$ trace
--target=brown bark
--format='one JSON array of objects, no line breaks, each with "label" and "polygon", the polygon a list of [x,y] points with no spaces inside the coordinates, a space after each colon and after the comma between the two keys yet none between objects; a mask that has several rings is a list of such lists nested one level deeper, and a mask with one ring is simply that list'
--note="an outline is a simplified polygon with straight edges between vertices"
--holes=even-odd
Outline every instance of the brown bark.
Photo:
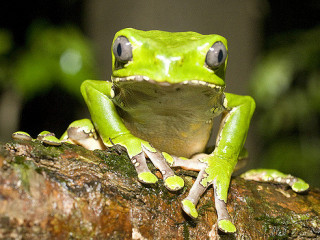
[{"label": "brown bark", "polygon": [[178,171],[185,179],[186,188],[178,193],[172,193],[165,189],[161,180],[156,186],[148,187],[138,182],[135,171],[125,153],[120,154],[114,149],[103,151],[89,151],[81,147],[65,144],[59,147],[45,146],[38,142],[16,141],[0,146],[0,239],[164,239],[293,239],[320,238],[320,190],[312,189],[306,194],[297,194],[283,185],[246,181],[238,177],[232,179],[228,201],[228,210],[237,229],[236,235],[218,235],[215,224],[217,219],[213,199],[213,190],[209,189],[198,203],[199,219],[194,222],[182,212],[180,202],[186,195],[194,180],[188,172]]}]

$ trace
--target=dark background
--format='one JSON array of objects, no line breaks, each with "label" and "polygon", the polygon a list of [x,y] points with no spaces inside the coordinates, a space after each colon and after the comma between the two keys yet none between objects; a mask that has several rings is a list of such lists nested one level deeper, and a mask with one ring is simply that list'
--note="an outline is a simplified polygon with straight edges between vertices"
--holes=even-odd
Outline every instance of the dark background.
[{"label": "dark background", "polygon": [[[319,18],[320,2],[316,0],[296,1],[278,1],[274,0],[256,1],[252,0],[242,1],[224,1],[212,0],[194,1],[190,0],[180,1],[165,0],[161,1],[149,0],[138,1],[76,0],[35,0],[31,2],[14,0],[0,3],[0,29],[10,34],[10,49],[3,54],[0,61],[0,138],[3,142],[9,140],[11,132],[20,129],[29,132],[34,138],[41,130],[50,130],[60,136],[69,123],[79,118],[88,117],[88,113],[81,98],[57,84],[27,96],[15,87],[14,67],[24,53],[30,51],[30,35],[42,29],[54,27],[67,30],[69,26],[76,28],[89,43],[94,57],[92,75],[81,74],[80,82],[86,78],[108,79],[111,74],[111,61],[110,46],[115,32],[128,26],[144,30],[157,29],[171,31],[194,31],[204,34],[216,33],[228,38],[229,56],[226,81],[227,85],[226,91],[238,94],[249,94],[255,96],[257,92],[254,87],[256,66],[260,64],[261,59],[280,47],[289,46],[301,35],[319,27]],[[269,124],[260,124],[264,117],[278,114],[271,109],[280,105],[281,99],[298,87],[303,89],[310,78],[303,78],[319,71],[319,54],[315,54],[305,68],[296,72],[287,90],[276,96],[279,102],[266,108],[263,101],[257,101],[257,110],[248,136],[247,147],[251,153],[252,166],[261,166],[274,167],[298,175],[319,186],[320,158],[316,149],[319,143],[319,108],[317,103],[305,103],[299,112],[307,106],[315,106],[305,115],[308,119],[313,118],[312,123],[302,120],[289,129],[285,129],[286,122],[277,124],[278,130],[270,134]],[[279,160],[291,150],[303,145],[316,146],[311,150],[307,148],[291,155],[286,164]],[[317,42],[320,36],[309,34],[311,40]],[[300,126],[303,122],[311,128],[305,131]],[[304,45],[303,39],[294,46]],[[301,142],[302,134],[307,141]],[[308,96],[305,90],[301,95]],[[315,84],[320,81],[316,76]],[[275,147],[279,148],[275,155]],[[293,139],[289,144],[287,139]],[[37,34],[32,38],[35,41]],[[303,156],[307,159],[302,161]]]}]

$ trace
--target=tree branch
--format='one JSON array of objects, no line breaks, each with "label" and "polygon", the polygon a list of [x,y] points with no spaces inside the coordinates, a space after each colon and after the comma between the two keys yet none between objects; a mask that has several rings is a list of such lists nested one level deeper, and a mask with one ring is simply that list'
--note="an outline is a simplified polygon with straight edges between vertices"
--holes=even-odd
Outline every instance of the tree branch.
[{"label": "tree branch", "polygon": [[[187,187],[178,193],[172,193],[165,189],[161,180],[154,186],[145,186],[138,182],[134,168],[125,153],[120,154],[112,148],[105,151],[90,151],[78,146],[64,144],[59,147],[45,146],[39,142],[15,141],[6,144],[2,144],[0,148],[0,239],[66,239],[71,238],[118,239],[245,239],[268,239],[279,236],[284,239],[297,238],[320,238],[320,189],[311,189],[307,194],[301,195],[295,193],[284,185],[246,181],[238,177],[232,178],[228,199],[228,210],[237,229],[236,235],[218,235],[216,224],[217,217],[214,206],[213,190],[209,189],[200,200],[198,205],[199,219],[194,222],[184,214],[181,208],[181,201],[186,195],[193,183],[194,178],[183,174]],[[161,178],[161,174],[154,169],[155,173]],[[178,174],[186,173],[178,170]]]}]

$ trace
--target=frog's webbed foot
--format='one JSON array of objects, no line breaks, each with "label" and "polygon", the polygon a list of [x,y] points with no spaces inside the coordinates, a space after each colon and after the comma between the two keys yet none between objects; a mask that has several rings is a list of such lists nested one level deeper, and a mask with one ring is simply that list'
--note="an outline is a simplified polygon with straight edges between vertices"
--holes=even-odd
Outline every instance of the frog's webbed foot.
[{"label": "frog's webbed foot", "polygon": [[298,193],[306,192],[309,188],[309,184],[308,184],[304,181],[301,179],[288,174],[285,174],[277,170],[271,169],[254,169],[248,171],[241,175],[241,177],[247,180],[251,180],[263,182],[270,182],[281,183],[289,185],[292,189],[294,191]]},{"label": "frog's webbed foot", "polygon": [[146,162],[146,155],[153,164],[161,173],[163,177],[164,183],[166,188],[171,191],[177,191],[184,187],[184,180],[180,177],[175,175],[172,169],[168,165],[162,153],[155,151],[150,150],[146,147],[142,145],[142,152],[132,157],[131,160],[138,174],[139,181],[143,183],[150,184],[157,183],[158,179],[149,169]]},{"label": "frog's webbed foot", "polygon": [[218,218],[218,229],[223,232],[228,233],[232,233],[236,232],[236,229],[232,222],[227,209],[225,201],[221,200],[218,195],[217,192],[216,182],[214,181],[210,183],[205,183],[207,175],[204,167],[200,172],[188,195],[182,202],[182,207],[185,213],[194,219],[198,217],[198,213],[196,209],[196,206],[201,196],[206,190],[209,186],[213,185],[215,198],[215,207],[217,212]]},{"label": "frog's webbed foot", "polygon": [[[200,171],[195,182],[190,190],[189,194],[182,202],[182,207],[185,213],[194,219],[198,217],[198,213],[196,209],[196,206],[201,196],[206,190],[206,189],[212,185],[214,190],[215,200],[215,207],[217,212],[218,218],[218,227],[220,231],[227,233],[234,233],[236,229],[232,222],[226,207],[226,203],[221,196],[226,196],[230,179],[231,172],[227,162],[207,154],[197,154],[187,161],[182,158],[174,158],[173,166],[178,166],[190,170],[195,170]],[[218,167],[216,168],[212,168],[212,165]]]}]

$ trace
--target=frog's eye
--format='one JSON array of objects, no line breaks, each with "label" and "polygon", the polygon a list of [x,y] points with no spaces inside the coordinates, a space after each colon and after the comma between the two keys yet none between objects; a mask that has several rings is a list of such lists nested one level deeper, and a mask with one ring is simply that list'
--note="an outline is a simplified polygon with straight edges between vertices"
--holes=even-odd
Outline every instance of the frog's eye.
[{"label": "frog's eye", "polygon": [[113,52],[115,57],[118,61],[123,63],[126,62],[130,61],[132,58],[132,46],[130,42],[127,38],[123,36],[120,36],[114,41],[113,46]]},{"label": "frog's eye", "polygon": [[227,50],[223,43],[219,41],[219,42],[214,43],[209,50],[206,56],[206,63],[209,68],[214,69],[218,68],[220,66],[225,62],[227,55]]}]

